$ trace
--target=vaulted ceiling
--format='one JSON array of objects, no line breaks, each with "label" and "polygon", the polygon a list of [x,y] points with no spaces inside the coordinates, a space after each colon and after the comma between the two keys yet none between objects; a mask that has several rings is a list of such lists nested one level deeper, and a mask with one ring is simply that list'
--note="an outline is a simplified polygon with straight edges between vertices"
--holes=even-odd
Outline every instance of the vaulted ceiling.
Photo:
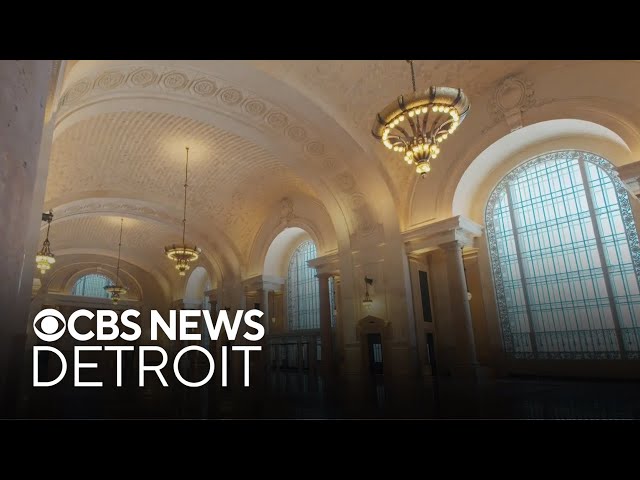
[{"label": "vaulted ceiling", "polygon": [[[117,253],[118,217],[127,218],[122,256],[148,271],[153,270],[173,281],[172,263],[163,258],[163,245],[181,241],[185,146],[190,146],[187,240],[204,248],[203,264],[216,278],[229,271],[242,272],[266,219],[280,215],[282,198],[290,199],[292,216],[305,201],[320,205],[317,215],[326,215],[343,242],[371,234],[396,222],[398,230],[436,214],[436,186],[445,183],[456,165],[471,151],[472,144],[488,134],[500,137],[509,132],[503,104],[510,100],[518,111],[556,101],[553,97],[535,99],[528,78],[579,67],[589,62],[543,61],[415,61],[417,89],[439,84],[462,87],[471,99],[472,112],[449,145],[445,145],[428,181],[419,182],[414,170],[377,142],[369,133],[376,113],[400,94],[411,91],[410,69],[406,61],[82,61],[67,61],[61,93],[56,100],[55,125],[44,208],[54,208],[58,225],[52,225],[52,247],[71,252],[99,251]],[[500,81],[511,75],[523,79],[515,93],[499,89]],[[413,198],[419,198],[427,214],[411,216]],[[457,173],[459,179],[467,166],[462,165]]]}]

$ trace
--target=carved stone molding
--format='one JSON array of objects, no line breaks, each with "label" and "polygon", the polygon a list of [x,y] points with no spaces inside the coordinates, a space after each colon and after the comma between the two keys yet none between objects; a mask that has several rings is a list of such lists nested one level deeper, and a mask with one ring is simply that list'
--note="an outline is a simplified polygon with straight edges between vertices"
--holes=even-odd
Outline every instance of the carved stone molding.
[{"label": "carved stone molding", "polygon": [[288,226],[290,222],[296,218],[296,216],[294,213],[294,203],[292,199],[286,197],[281,200],[280,205],[280,214],[279,219],[280,217],[279,223],[282,225]]},{"label": "carved stone molding", "polygon": [[350,172],[345,171],[333,177],[332,183],[337,190],[341,192],[343,201],[349,206],[351,213],[351,223],[356,234],[361,237],[365,237],[370,235],[379,231],[379,225],[376,221],[370,209],[365,195],[356,189],[357,186],[355,178]]},{"label": "carved stone molding", "polygon": [[511,129],[511,131],[517,130],[523,126],[522,117],[523,112],[536,105],[535,92],[533,88],[533,82],[520,76],[509,76],[503,80],[496,86],[489,104],[489,111],[496,123],[505,120]]},{"label": "carved stone molding", "polygon": [[[61,96],[58,105],[58,118],[63,118],[86,104],[92,104],[99,100],[107,100],[121,93],[129,97],[138,94],[148,97],[152,94],[178,100],[196,101],[207,107],[236,117],[276,136],[280,135],[297,151],[302,160],[317,168],[319,175],[331,177],[340,163],[335,152],[313,135],[305,122],[286,109],[222,79],[199,71],[158,66],[126,66],[102,71],[80,79],[67,87]],[[374,217],[370,203],[362,192],[358,191],[356,179],[346,172],[347,178],[329,179],[331,186],[344,194],[338,196],[343,203],[354,233],[360,236],[367,236],[379,231],[379,225]],[[221,220],[222,225],[227,226],[249,223],[234,198],[233,206],[226,208],[218,204],[211,208]],[[248,251],[251,229],[247,228],[244,235],[236,239],[239,249],[244,252]]]},{"label": "carved stone molding", "polygon": [[313,158],[322,158],[327,152],[326,146],[317,139],[310,138],[308,132],[292,114],[266,100],[259,98],[254,94],[231,85],[221,79],[193,71],[163,69],[159,67],[137,67],[133,66],[117,70],[108,70],[80,79],[65,89],[58,103],[58,110],[64,111],[94,96],[112,92],[116,89],[127,90],[141,89],[147,94],[150,90],[169,95],[189,96],[208,103],[232,110],[255,121],[260,120],[262,124],[279,133],[301,146],[303,155]]}]

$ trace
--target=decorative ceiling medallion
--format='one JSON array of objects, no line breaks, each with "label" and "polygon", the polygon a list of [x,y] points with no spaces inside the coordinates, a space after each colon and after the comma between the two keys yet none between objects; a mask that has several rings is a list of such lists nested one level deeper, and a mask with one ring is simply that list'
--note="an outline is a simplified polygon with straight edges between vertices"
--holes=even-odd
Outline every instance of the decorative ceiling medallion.
[{"label": "decorative ceiling medallion", "polygon": [[187,86],[189,82],[189,78],[184,74],[180,72],[172,72],[167,74],[162,78],[162,82],[163,86],[169,89],[174,90],[179,90],[183,89]]},{"label": "decorative ceiling medallion", "polygon": [[131,84],[138,87],[146,87],[155,83],[158,79],[158,75],[153,70],[146,68],[135,71],[131,74],[130,79]]},{"label": "decorative ceiling medallion", "polygon": [[108,90],[115,88],[121,84],[122,84],[125,78],[124,74],[118,71],[114,71],[110,72],[103,73],[96,81],[96,86],[103,89]]},{"label": "decorative ceiling medallion", "polygon": [[522,113],[532,107],[536,104],[532,82],[521,77],[515,76],[511,76],[506,78],[497,85],[489,104],[489,111],[493,116],[495,121],[498,122],[504,119],[511,129],[511,131],[517,130],[523,126]]},{"label": "decorative ceiling medallion", "polygon": [[212,96],[217,90],[217,86],[213,81],[206,79],[198,79],[193,83],[192,88],[195,93],[201,96],[206,97]]}]

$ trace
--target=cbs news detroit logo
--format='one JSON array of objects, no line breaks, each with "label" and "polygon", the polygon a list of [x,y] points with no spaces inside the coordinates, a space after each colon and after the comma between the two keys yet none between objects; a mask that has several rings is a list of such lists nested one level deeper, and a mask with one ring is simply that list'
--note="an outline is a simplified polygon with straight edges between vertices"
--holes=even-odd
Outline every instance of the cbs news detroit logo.
[{"label": "cbs news detroit logo", "polygon": [[[45,309],[38,313],[34,319],[33,325],[36,336],[43,342],[52,343],[60,340],[66,334],[77,342],[104,342],[104,345],[73,345],[73,387],[103,387],[103,381],[80,381],[80,370],[99,367],[97,363],[81,361],[81,352],[100,351],[116,356],[116,387],[122,387],[123,352],[138,350],[138,387],[144,387],[146,372],[155,372],[164,388],[169,386],[162,372],[169,360],[166,350],[158,345],[139,346],[129,345],[109,345],[112,341],[136,342],[143,334],[140,324],[132,320],[140,318],[140,312],[130,309],[119,313],[112,310],[99,310],[95,313],[85,309],[74,311],[67,320],[57,309]],[[214,323],[209,310],[170,310],[168,322],[156,309],[150,311],[150,341],[157,341],[161,332],[169,341],[202,341],[202,334],[196,331],[203,322],[211,341],[217,341],[223,329],[228,340],[234,342],[243,323],[246,327],[242,337],[249,342],[258,342],[263,338],[265,331],[263,325],[254,319],[263,317],[263,312],[256,309],[246,311],[236,310],[232,323],[226,310],[220,310]],[[210,351],[199,345],[188,345],[177,352],[173,360],[173,370],[176,378],[186,387],[199,387],[209,382],[214,374],[216,364]],[[50,345],[38,345],[33,347],[33,387],[50,387],[57,384],[66,376],[68,368],[67,360],[61,350]],[[207,359],[209,366],[207,375],[201,380],[193,382],[183,378],[179,368],[179,360],[187,353],[192,351],[201,353]],[[48,381],[40,380],[39,359],[40,352],[51,352],[61,360],[61,371],[55,379]],[[230,350],[244,353],[244,386],[249,387],[249,352],[262,350],[260,345],[233,345]],[[227,387],[228,346],[221,346],[221,386]],[[94,329],[79,333],[75,323],[80,319],[95,320]],[[152,351],[161,353],[162,361],[158,364],[148,365],[144,355]]]}]

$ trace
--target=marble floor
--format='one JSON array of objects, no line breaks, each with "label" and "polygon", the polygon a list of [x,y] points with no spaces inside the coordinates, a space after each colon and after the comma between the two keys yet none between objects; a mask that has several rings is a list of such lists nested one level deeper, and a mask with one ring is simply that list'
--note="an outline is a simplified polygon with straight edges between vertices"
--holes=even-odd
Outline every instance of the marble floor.
[{"label": "marble floor", "polygon": [[298,372],[271,371],[249,387],[238,386],[222,388],[214,383],[198,388],[150,386],[145,388],[55,388],[31,390],[24,393],[19,410],[21,418],[276,418],[364,418],[476,419],[640,419],[640,382],[573,381],[542,378],[504,378],[475,383],[448,378],[387,379],[383,376],[353,376],[333,380]]}]

